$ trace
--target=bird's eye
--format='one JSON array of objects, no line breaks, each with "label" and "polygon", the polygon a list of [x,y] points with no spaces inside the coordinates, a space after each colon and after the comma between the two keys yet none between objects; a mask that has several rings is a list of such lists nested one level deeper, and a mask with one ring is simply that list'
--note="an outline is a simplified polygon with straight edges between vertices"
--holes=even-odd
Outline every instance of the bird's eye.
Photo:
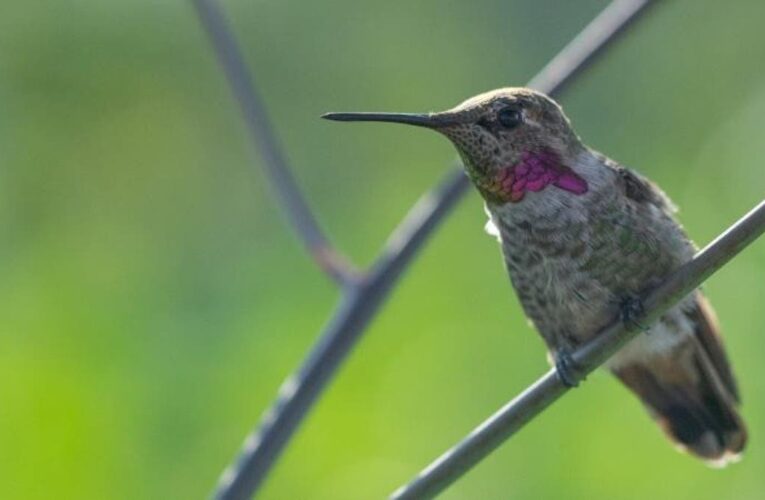
[{"label": "bird's eye", "polygon": [[522,123],[523,119],[522,115],[520,110],[514,107],[506,107],[498,111],[497,117],[497,121],[505,128],[510,129],[514,128]]}]

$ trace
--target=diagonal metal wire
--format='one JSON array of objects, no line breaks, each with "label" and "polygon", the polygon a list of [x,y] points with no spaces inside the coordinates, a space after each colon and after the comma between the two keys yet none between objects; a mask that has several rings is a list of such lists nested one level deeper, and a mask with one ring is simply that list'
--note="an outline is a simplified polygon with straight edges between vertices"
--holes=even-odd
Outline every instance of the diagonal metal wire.
[{"label": "diagonal metal wire", "polygon": [[[253,143],[262,155],[267,172],[295,230],[320,266],[342,286],[343,296],[336,311],[306,359],[292,376],[283,384],[275,403],[262,419],[257,429],[246,439],[237,461],[223,473],[214,498],[228,500],[249,498],[256,492],[296,429],[375,315],[397,281],[427,239],[440,224],[465,192],[469,183],[459,167],[448,173],[442,182],[421,198],[394,232],[372,268],[364,273],[357,273],[326,239],[301,195],[289,170],[239,47],[217,0],[191,0],[208,35],[244,116]],[[657,0],[614,0],[530,82],[529,86],[555,96],[635,22]]]},{"label": "diagonal metal wire", "polygon": [[225,471],[219,482],[214,498],[230,500],[250,498],[262,483],[289,439],[384,302],[393,286],[427,238],[458,200],[467,187],[462,171],[455,171],[446,176],[443,182],[420,200],[405,218],[390,240],[376,266],[354,286],[347,290],[332,318],[321,334],[318,341],[297,371],[284,382],[274,404],[261,420],[259,425],[245,441],[237,461]]},{"label": "diagonal metal wire", "polygon": [[[629,341],[640,333],[639,324],[651,324],[658,320],[666,311],[698,287],[709,277],[765,232],[765,200],[757,206],[696,255],[693,259],[668,276],[662,283],[642,298],[645,313],[637,321],[628,325],[617,318],[571,355],[581,378],[592,372]],[[408,484],[393,493],[391,498],[395,500],[408,500],[433,498],[462,476],[569,390],[562,382],[554,368],[491,416],[460,442],[437,459]]]},{"label": "diagonal metal wire", "polygon": [[298,236],[322,270],[338,283],[343,284],[354,281],[355,272],[347,259],[332,246],[324,234],[300,191],[287,163],[286,156],[272,127],[264,104],[255,84],[253,76],[249,70],[229,24],[216,0],[192,0],[202,24],[216,53],[217,58],[227,78],[232,91],[247,125],[251,141],[262,157],[267,176],[274,188],[277,196]]}]

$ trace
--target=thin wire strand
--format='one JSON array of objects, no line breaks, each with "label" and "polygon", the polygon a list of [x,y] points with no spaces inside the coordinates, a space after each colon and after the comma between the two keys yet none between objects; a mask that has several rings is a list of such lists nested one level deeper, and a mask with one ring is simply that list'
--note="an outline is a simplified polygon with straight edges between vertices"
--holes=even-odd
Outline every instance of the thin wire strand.
[{"label": "thin wire strand", "polygon": [[551,95],[559,94],[583,71],[588,68],[591,62],[607,47],[609,42],[617,37],[638,20],[649,10],[647,8],[657,0],[618,0],[612,2],[595,18],[528,83],[529,87]]},{"label": "thin wire strand", "polygon": [[262,163],[293,228],[320,268],[334,280],[343,286],[355,282],[355,272],[349,261],[332,246],[322,231],[296,183],[268,116],[265,105],[259,94],[252,74],[235,39],[230,25],[216,0],[192,0],[199,19],[205,30],[247,125],[251,141],[262,157]]},{"label": "thin wire strand", "polygon": [[[640,333],[639,324],[651,324],[658,320],[666,311],[698,287],[711,275],[727,263],[765,231],[765,200],[701,251],[690,261],[672,273],[657,287],[642,298],[645,313],[638,320],[627,325],[618,318],[572,354],[573,364],[582,378],[596,369],[630,340]],[[429,465],[414,479],[391,495],[394,500],[432,499],[466,473],[555,401],[569,390],[553,369],[477,427],[465,438]]]},{"label": "thin wire strand", "polygon": [[388,296],[390,290],[428,236],[437,226],[439,221],[449,212],[467,186],[462,180],[464,176],[462,171],[449,173],[440,185],[421,198],[401,223],[382,258],[387,265],[374,267],[369,277],[344,297],[331,320],[320,336],[319,340],[298,370],[283,383],[276,401],[262,418],[258,426],[246,440],[235,463],[230,466],[221,477],[214,498],[230,500],[250,498],[262,483],[290,438]]}]

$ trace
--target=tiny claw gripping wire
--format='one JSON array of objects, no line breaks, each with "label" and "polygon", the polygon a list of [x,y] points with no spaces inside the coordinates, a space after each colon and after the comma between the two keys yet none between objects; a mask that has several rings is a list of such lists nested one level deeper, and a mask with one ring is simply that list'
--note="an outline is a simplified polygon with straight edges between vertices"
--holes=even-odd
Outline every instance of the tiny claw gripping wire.
[{"label": "tiny claw gripping wire", "polygon": [[571,355],[567,350],[559,350],[555,356],[555,367],[557,375],[563,385],[569,388],[576,388],[583,379],[585,378],[578,374],[581,372],[577,369],[576,364]]},{"label": "tiny claw gripping wire", "polygon": [[643,318],[645,314],[645,308],[641,299],[635,296],[625,296],[620,303],[620,316],[621,320],[627,327],[636,326],[643,332],[649,332],[650,327],[643,324],[641,318]]}]

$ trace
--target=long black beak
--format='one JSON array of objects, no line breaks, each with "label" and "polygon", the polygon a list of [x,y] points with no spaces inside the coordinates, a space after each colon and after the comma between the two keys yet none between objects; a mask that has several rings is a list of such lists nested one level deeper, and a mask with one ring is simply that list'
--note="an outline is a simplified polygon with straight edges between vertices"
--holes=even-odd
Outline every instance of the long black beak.
[{"label": "long black beak", "polygon": [[337,121],[364,121],[400,123],[430,128],[436,128],[447,125],[453,122],[440,113],[430,113],[426,114],[414,113],[389,113],[350,112],[346,113],[325,113],[321,118]]}]

